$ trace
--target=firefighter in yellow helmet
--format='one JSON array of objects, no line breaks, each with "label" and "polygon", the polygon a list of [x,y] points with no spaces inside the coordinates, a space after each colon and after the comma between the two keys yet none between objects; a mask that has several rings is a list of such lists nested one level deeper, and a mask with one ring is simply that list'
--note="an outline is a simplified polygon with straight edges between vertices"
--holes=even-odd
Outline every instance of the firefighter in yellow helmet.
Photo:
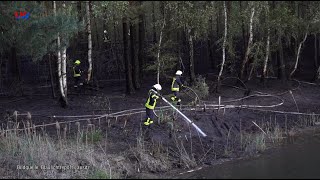
[{"label": "firefighter in yellow helmet", "polygon": [[171,90],[173,94],[173,96],[171,96],[171,100],[174,102],[177,102],[177,106],[178,104],[179,106],[181,101],[179,93],[181,87],[185,87],[184,86],[181,80],[182,71],[178,70],[177,72],[176,70],[176,76],[174,77],[173,78],[171,86]]},{"label": "firefighter in yellow helmet", "polygon": [[79,88],[77,87],[83,83],[80,83],[81,76],[82,70],[80,68],[80,64],[81,64],[80,60],[76,60],[74,63],[73,69],[74,85],[75,88]]},{"label": "firefighter in yellow helmet", "polygon": [[153,120],[155,120],[156,115],[154,111],[157,101],[160,97],[154,92],[151,89],[152,89],[157,92],[161,91],[162,89],[161,85],[160,84],[156,84],[152,86],[153,87],[149,90],[148,97],[148,98],[145,104],[146,110],[146,118],[144,124],[144,125],[148,126],[153,123]]}]

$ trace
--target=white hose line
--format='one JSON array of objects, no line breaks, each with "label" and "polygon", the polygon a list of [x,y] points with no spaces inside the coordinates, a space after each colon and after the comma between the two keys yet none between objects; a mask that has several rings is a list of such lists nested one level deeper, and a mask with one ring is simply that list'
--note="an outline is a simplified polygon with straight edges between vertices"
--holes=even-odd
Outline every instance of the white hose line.
[{"label": "white hose line", "polygon": [[[185,120],[193,126],[203,137],[204,137],[208,136],[192,121],[180,111],[174,106],[169,102],[162,96],[160,95],[163,101],[164,101],[169,105],[181,115],[184,119]],[[159,95],[156,91],[152,90],[153,92]]]}]

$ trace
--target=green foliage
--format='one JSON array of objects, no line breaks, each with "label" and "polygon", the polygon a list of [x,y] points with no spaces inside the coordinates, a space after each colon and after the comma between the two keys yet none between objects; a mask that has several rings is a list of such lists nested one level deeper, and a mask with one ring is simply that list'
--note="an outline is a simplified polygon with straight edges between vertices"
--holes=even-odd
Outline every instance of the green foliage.
[{"label": "green foliage", "polygon": [[165,8],[171,15],[172,13],[171,21],[175,23],[175,26],[177,29],[187,27],[185,28],[191,29],[191,32],[195,39],[203,37],[207,37],[207,34],[209,26],[209,20],[212,15],[213,8],[212,7],[211,3],[202,1],[165,1],[166,3]]},{"label": "green foliage", "polygon": [[[4,27],[0,36],[0,41],[2,42],[0,46],[1,51],[8,51],[12,47],[16,47],[18,55],[27,55],[32,56],[33,60],[39,60],[46,54],[51,51],[56,52],[56,43],[53,42],[57,37],[59,31],[62,38],[62,45],[68,46],[69,39],[77,32],[82,30],[84,28],[77,21],[77,17],[71,14],[72,9],[68,8],[58,11],[56,18],[52,10],[48,10],[44,5],[34,1],[35,2],[5,3],[1,4],[3,11],[1,11],[0,27]],[[13,12],[18,10],[30,12],[30,16],[28,20],[23,19],[17,20],[13,17]],[[48,15],[43,15],[48,11],[49,11]]]},{"label": "green foliage", "polygon": [[196,79],[194,85],[193,84],[192,89],[196,92],[200,99],[206,98],[209,94],[209,87],[206,83],[205,81],[205,77],[202,77],[200,74]]},{"label": "green foliage", "polygon": [[120,24],[123,16],[128,12],[128,8],[129,4],[128,1],[94,1],[93,8],[92,6],[93,16],[96,17],[100,17],[105,20],[106,23],[111,22],[116,22],[116,24]]},{"label": "green foliage", "polygon": [[[162,74],[166,74],[164,73],[169,72],[173,71],[179,61],[178,53],[176,52],[175,51],[175,47],[178,45],[174,42],[169,40],[166,42],[162,42],[160,53],[160,73]],[[150,47],[147,52],[147,54],[155,59],[157,58],[159,45],[158,43]],[[146,68],[144,69],[147,71],[152,71],[156,73],[158,65],[158,61],[153,61],[152,63],[148,64]]]}]

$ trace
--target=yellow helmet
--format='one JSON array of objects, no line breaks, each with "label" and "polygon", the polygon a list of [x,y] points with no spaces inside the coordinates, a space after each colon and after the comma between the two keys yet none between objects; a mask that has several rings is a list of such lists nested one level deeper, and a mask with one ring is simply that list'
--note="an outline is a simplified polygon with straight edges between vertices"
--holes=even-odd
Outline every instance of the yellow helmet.
[{"label": "yellow helmet", "polygon": [[73,63],[79,65],[81,63],[80,60],[77,60]]}]

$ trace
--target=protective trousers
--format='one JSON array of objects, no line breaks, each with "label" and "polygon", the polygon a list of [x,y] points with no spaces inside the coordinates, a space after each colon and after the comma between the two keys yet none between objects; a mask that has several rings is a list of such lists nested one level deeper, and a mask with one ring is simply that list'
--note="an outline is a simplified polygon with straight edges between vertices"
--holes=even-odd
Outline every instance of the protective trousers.
[{"label": "protective trousers", "polygon": [[173,91],[174,96],[171,97],[171,100],[178,103],[176,104],[179,105],[180,105],[181,99],[180,98],[179,91]]},{"label": "protective trousers", "polygon": [[146,118],[144,124],[144,125],[148,126],[153,123],[153,120],[155,120],[156,116],[154,112],[154,110],[147,108],[146,109]]}]

